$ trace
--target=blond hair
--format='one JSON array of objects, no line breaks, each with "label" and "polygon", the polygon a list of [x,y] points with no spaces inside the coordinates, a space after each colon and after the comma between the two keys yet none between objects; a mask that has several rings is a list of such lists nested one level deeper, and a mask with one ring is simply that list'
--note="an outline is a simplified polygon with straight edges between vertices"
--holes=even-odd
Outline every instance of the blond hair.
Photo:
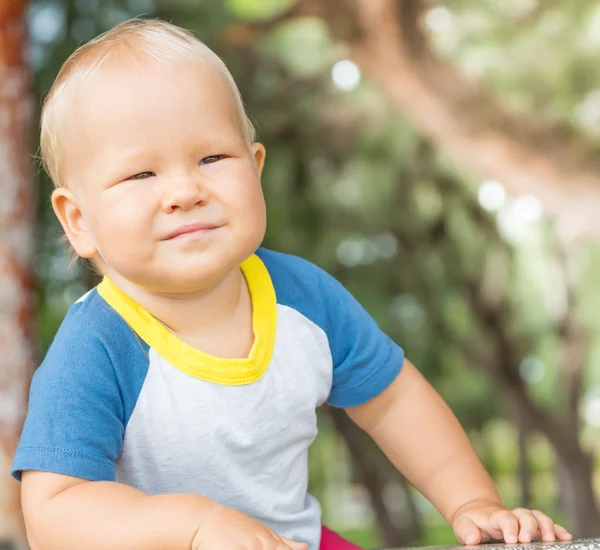
[{"label": "blond hair", "polygon": [[223,76],[231,88],[246,138],[250,144],[256,139],[255,129],[245,110],[240,92],[231,74],[222,59],[190,32],[182,28],[161,20],[136,18],[122,22],[74,51],[63,64],[46,98],[41,112],[40,157],[43,165],[56,187],[65,187],[64,176],[62,172],[59,142],[59,121],[63,98],[67,95],[66,93],[77,85],[81,86],[90,80],[106,62],[117,54],[128,55],[132,62],[144,61],[160,66],[183,60],[197,61],[206,64]]}]

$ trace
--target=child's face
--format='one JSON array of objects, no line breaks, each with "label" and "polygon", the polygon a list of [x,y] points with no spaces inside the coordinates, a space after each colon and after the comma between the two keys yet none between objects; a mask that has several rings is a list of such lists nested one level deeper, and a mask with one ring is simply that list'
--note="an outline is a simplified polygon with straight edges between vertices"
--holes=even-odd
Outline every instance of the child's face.
[{"label": "child's face", "polygon": [[61,131],[64,171],[67,188],[54,191],[53,205],[74,248],[79,255],[97,260],[107,275],[118,275],[149,290],[169,292],[190,292],[224,276],[256,250],[264,237],[266,217],[260,178],[265,152],[261,144],[248,145],[231,91],[222,76],[198,63],[183,62],[167,68],[145,67],[142,71],[116,65],[103,68],[71,104]]}]

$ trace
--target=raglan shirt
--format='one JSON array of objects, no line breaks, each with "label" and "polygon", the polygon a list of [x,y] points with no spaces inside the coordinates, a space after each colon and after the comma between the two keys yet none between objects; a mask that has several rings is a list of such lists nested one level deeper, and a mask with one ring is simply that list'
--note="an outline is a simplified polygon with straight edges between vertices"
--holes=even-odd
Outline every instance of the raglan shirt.
[{"label": "raglan shirt", "polygon": [[151,494],[196,493],[246,513],[293,540],[308,542],[310,550],[319,550],[322,512],[317,501],[308,493],[308,449],[317,433],[316,409],[326,402],[338,408],[362,404],[381,393],[397,377],[403,362],[403,353],[341,284],[318,267],[302,259],[261,248],[241,266],[252,298],[254,343],[247,358],[227,359],[210,356],[183,342],[106,278],[70,308],[41,366],[34,375],[27,418],[11,472],[18,480],[25,469],[60,473],[95,481],[118,481]]}]

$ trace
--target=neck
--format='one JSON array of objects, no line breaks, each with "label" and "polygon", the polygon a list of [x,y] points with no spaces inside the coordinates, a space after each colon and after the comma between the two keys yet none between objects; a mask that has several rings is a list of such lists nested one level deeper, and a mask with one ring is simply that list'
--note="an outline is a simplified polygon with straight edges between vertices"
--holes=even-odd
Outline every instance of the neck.
[{"label": "neck", "polygon": [[114,273],[108,275],[116,286],[172,331],[182,337],[210,332],[231,322],[242,305],[245,286],[244,278],[241,269],[237,267],[222,278],[214,283],[198,291],[191,293],[163,293],[152,291],[136,285]]}]

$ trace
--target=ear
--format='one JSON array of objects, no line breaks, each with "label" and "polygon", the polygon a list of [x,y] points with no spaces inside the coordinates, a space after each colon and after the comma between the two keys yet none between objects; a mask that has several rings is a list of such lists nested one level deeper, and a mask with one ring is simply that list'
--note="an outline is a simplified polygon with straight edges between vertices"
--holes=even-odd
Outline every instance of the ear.
[{"label": "ear", "polygon": [[71,245],[79,257],[90,259],[97,255],[97,249],[86,226],[82,213],[75,196],[71,191],[65,188],[57,188],[52,195],[51,200],[54,211],[60,222]]},{"label": "ear", "polygon": [[263,144],[258,142],[254,142],[251,146],[252,151],[254,155],[259,175],[261,175],[263,169],[266,156],[266,150]]}]

